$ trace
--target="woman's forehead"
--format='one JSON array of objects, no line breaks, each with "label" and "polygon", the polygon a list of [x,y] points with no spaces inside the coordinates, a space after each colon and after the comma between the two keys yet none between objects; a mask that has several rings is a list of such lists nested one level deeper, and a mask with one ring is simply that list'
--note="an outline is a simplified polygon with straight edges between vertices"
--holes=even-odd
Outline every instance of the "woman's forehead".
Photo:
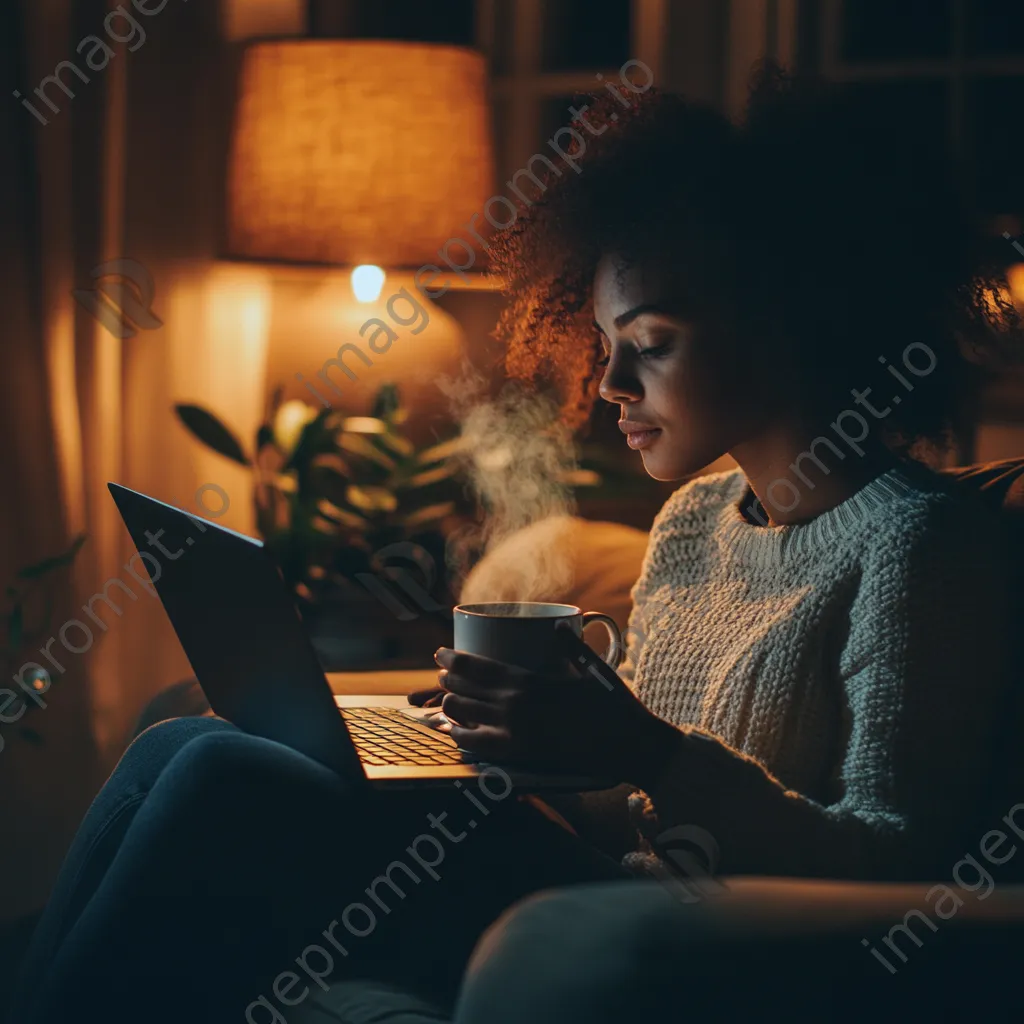
[{"label": "woman's forehead", "polygon": [[[605,327],[624,313],[640,306],[659,306],[664,308],[672,305],[667,290],[668,282],[664,271],[655,264],[627,263],[614,256],[603,257],[597,267],[594,280],[594,302],[595,316]],[[604,318],[610,322],[604,325]]]},{"label": "woman's forehead", "polygon": [[594,282],[595,298],[600,294],[605,301],[618,301],[625,298],[633,299],[642,298],[648,300],[654,296],[661,286],[663,276],[657,266],[647,263],[627,262],[620,257],[613,255],[602,257],[596,269]]}]

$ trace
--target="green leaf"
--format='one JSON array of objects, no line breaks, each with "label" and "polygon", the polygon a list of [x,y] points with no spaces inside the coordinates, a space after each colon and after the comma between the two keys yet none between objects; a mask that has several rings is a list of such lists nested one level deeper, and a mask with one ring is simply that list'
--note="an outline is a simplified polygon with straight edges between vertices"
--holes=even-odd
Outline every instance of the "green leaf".
[{"label": "green leaf", "polygon": [[256,442],[256,450],[258,455],[266,446],[274,444],[274,438],[272,426],[265,423],[258,428]]},{"label": "green leaf", "polygon": [[389,426],[385,421],[377,417],[355,416],[344,417],[340,425],[342,430],[348,433],[359,434],[386,434],[389,430]]},{"label": "green leaf", "polygon": [[311,467],[316,468],[325,467],[331,469],[338,475],[347,478],[352,477],[352,469],[346,461],[336,450],[328,453],[323,453],[316,456],[311,460]]},{"label": "green leaf", "polygon": [[425,486],[450,478],[458,473],[459,468],[451,462],[417,473],[407,479],[402,486],[415,488]]},{"label": "green leaf", "polygon": [[434,520],[438,520],[451,513],[455,508],[454,502],[446,502],[439,504],[433,505],[422,508],[404,517],[401,521],[402,525],[407,528],[423,525]]},{"label": "green leaf", "polygon": [[248,467],[251,463],[234,434],[218,419],[212,414],[198,406],[189,404],[177,404],[173,407],[178,417],[183,424],[196,438],[219,454],[241,465]]},{"label": "green leaf", "polygon": [[71,563],[85,542],[87,535],[83,533],[76,537],[69,548],[62,554],[50,557],[32,565],[21,569],[15,575],[20,579],[35,579],[43,576],[53,570]]},{"label": "green leaf", "polygon": [[334,466],[319,461],[310,468],[310,480],[313,493],[317,496],[321,496],[336,504],[340,504],[347,501],[347,490],[349,486],[349,479]]},{"label": "green leaf", "polygon": [[294,471],[275,473],[270,479],[274,487],[282,494],[293,494],[297,492],[298,488],[298,482]]},{"label": "green leaf", "polygon": [[304,425],[298,440],[285,465],[285,469],[296,469],[307,466],[318,455],[330,453],[336,450],[335,435],[338,427],[331,425],[331,410],[324,410]]},{"label": "green leaf", "polygon": [[7,623],[8,647],[11,652],[16,655],[19,650],[22,639],[24,622],[23,613],[23,607],[19,602],[12,609],[8,616]]},{"label": "green leaf", "polygon": [[343,508],[325,499],[321,499],[317,504],[317,509],[323,517],[331,521],[350,528],[362,531],[369,525],[366,519],[351,511]]},{"label": "green leaf", "polygon": [[317,515],[313,515],[310,519],[310,526],[314,531],[332,536],[338,535],[341,531],[341,526],[333,520],[323,516]]},{"label": "green leaf", "polygon": [[372,415],[379,418],[387,420],[393,417],[400,407],[400,397],[397,385],[393,383],[384,383],[380,388],[375,398]]},{"label": "green leaf", "polygon": [[418,452],[417,459],[419,464],[424,466],[448,458],[464,449],[467,445],[466,439],[460,435]]},{"label": "green leaf", "polygon": [[390,512],[395,510],[398,505],[397,497],[388,489],[380,487],[351,485],[347,488],[346,497],[348,503],[358,509],[371,512],[378,511]]},{"label": "green leaf", "polygon": [[381,434],[377,440],[401,456],[408,457],[412,455],[415,451],[415,447],[411,441],[402,435],[393,431],[389,431]]},{"label": "green leaf", "polygon": [[358,434],[343,433],[338,440],[339,447],[353,454],[360,455],[385,467],[390,470],[394,469],[397,464],[395,460],[382,451],[365,437]]}]

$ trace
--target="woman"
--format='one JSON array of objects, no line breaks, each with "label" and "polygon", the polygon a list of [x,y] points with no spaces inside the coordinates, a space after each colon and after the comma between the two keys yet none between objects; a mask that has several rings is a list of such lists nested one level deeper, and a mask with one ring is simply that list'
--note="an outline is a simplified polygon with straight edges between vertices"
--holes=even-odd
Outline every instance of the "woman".
[{"label": "woman", "polygon": [[[444,707],[460,745],[490,760],[614,776],[628,786],[636,834],[627,867],[654,866],[663,833],[709,836],[719,872],[897,879],[949,874],[984,794],[1006,681],[1005,582],[996,522],[908,455],[943,433],[968,378],[962,344],[988,341],[986,322],[1018,326],[1007,303],[978,284],[968,232],[948,186],[847,100],[768,72],[757,82],[743,127],[675,98],[647,93],[629,111],[608,95],[579,114],[591,124],[577,177],[552,169],[492,248],[513,300],[500,325],[513,377],[557,376],[568,422],[583,424],[597,395],[616,408],[625,438],[657,480],[684,479],[728,452],[740,468],[683,483],[658,513],[634,599],[624,691],[612,696],[571,676],[544,677],[443,647],[436,655]],[[372,978],[449,1004],[475,940],[507,905],[546,886],[623,878],[624,868],[533,804],[510,799],[466,830],[466,795],[357,797],[326,769],[216,719],[179,719],[150,728],[129,749],[84,822],[32,946],[18,1020],[57,1020],[96,1007],[105,1018],[294,1020],[345,992],[344,978]],[[432,829],[449,814],[445,867],[430,886],[419,879],[366,923],[338,932],[338,915],[425,833],[425,812]]]}]

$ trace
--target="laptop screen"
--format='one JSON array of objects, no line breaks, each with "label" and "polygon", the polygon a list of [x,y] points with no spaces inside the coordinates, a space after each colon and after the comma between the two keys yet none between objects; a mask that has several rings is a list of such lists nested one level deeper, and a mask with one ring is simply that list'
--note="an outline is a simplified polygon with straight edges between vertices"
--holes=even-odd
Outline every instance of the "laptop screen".
[{"label": "laptop screen", "polygon": [[250,733],[288,745],[349,778],[366,777],[320,664],[283,579],[261,542],[115,484],[108,484],[110,490],[196,676],[215,713]]}]

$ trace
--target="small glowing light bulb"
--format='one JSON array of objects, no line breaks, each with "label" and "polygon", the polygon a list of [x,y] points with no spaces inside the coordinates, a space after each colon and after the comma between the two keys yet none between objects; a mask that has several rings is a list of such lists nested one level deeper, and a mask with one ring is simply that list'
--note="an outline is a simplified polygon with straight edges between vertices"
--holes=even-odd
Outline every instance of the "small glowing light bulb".
[{"label": "small glowing light bulb", "polygon": [[385,272],[378,265],[364,265],[355,266],[351,274],[351,283],[354,294],[358,302],[373,302],[378,298],[382,290],[385,279]]}]

